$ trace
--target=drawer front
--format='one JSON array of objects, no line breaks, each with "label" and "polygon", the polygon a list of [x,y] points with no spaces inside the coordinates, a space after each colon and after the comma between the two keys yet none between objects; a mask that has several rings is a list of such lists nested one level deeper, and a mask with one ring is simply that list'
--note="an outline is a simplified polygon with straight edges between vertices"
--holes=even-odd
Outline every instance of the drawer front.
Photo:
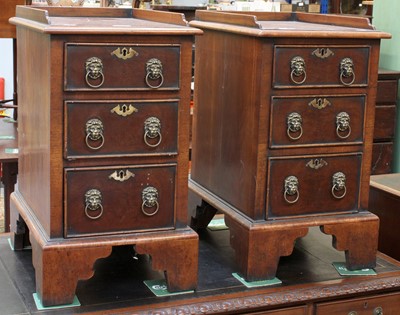
[{"label": "drawer front", "polygon": [[300,87],[332,87],[367,86],[368,83],[370,46],[364,46],[282,46],[276,45],[274,49],[273,87],[277,88]]},{"label": "drawer front", "polygon": [[377,90],[377,94],[376,103],[379,104],[391,104],[396,103],[397,99],[398,80],[378,80]]},{"label": "drawer front", "polygon": [[162,101],[148,100],[150,101],[66,101],[65,106],[65,157],[70,159],[100,157],[144,155],[177,154],[178,104],[178,100]]},{"label": "drawer front", "polygon": [[342,156],[320,156],[281,158],[271,158],[269,161],[268,188],[269,187],[268,199],[268,218],[274,218],[291,216],[314,215],[322,213],[328,213],[354,211],[358,209],[359,183],[361,164],[361,154],[350,154]]},{"label": "drawer front", "polygon": [[363,139],[365,104],[365,96],[358,96],[338,97],[334,96],[304,97],[272,97],[272,104],[270,130],[270,147],[273,148],[287,146],[295,146],[336,145],[362,143]]},{"label": "drawer front", "polygon": [[176,165],[160,165],[146,166],[124,166],[108,168],[97,168],[65,169],[65,237],[71,237],[109,233],[121,233],[131,231],[174,229],[174,207],[176,172]]},{"label": "drawer front", "polygon": [[98,43],[94,44],[76,43],[67,43],[65,47],[65,69],[64,90],[68,91],[81,90],[140,90],[171,89],[178,90],[180,85],[180,45],[160,45],[128,44],[124,43],[120,44],[106,44]]},{"label": "drawer front", "polygon": [[262,312],[251,313],[251,314],[256,315],[306,315],[308,314],[307,310],[307,306],[300,306],[298,307],[292,307],[286,308],[279,310],[262,311]]},{"label": "drawer front", "polygon": [[384,140],[391,139],[394,137],[396,122],[396,107],[393,105],[386,106],[377,106],[375,109],[375,115],[374,136],[374,140]]},{"label": "drawer front", "polygon": [[393,142],[379,142],[373,144],[372,157],[371,171],[371,175],[375,175],[382,174],[392,173],[393,155],[394,150],[394,146]]},{"label": "drawer front", "polygon": [[382,314],[389,315],[395,315],[399,314],[400,298],[400,293],[393,293],[395,294],[390,294],[357,299],[337,301],[336,302],[316,304],[316,315],[323,315],[328,314],[333,315],[337,314],[360,315],[378,315]]}]

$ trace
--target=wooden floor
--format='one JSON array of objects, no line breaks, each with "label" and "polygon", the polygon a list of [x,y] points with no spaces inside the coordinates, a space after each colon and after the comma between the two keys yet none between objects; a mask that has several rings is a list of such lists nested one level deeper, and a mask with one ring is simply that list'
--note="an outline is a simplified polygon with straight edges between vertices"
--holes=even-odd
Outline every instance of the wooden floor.
[{"label": "wooden floor", "polygon": [[[200,312],[203,307],[217,308],[222,305],[220,300],[224,300],[223,306],[232,308],[234,312],[242,311],[246,314],[246,298],[251,299],[255,296],[267,296],[269,299],[262,299],[263,307],[274,307],[275,303],[293,303],[289,298],[295,298],[295,303],[305,303],[301,299],[318,298],[327,294],[348,294],[349,288],[358,295],[364,290],[376,290],[376,282],[387,281],[382,279],[398,275],[395,281],[400,282],[400,267],[391,261],[379,256],[376,270],[380,275],[379,280],[374,276],[360,277],[341,277],[332,266],[332,262],[344,261],[344,254],[331,248],[331,237],[323,234],[317,229],[311,229],[307,236],[297,241],[295,249],[291,256],[281,258],[277,275],[282,284],[269,287],[248,289],[231,275],[237,270],[234,260],[234,253],[229,244],[229,230],[214,230],[206,229],[200,233],[199,266],[199,280],[197,290],[193,293],[168,297],[155,297],[142,281],[163,278],[163,274],[151,269],[148,256],[140,256],[135,260],[132,247],[115,247],[112,254],[107,258],[98,260],[95,265],[95,274],[91,279],[79,282],[76,293],[81,305],[80,307],[38,311],[33,300],[35,289],[34,269],[31,262],[32,254],[29,249],[19,252],[12,251],[9,245],[7,233],[0,236],[0,315],[23,314],[105,314],[150,314],[159,309],[161,315],[166,308],[170,312],[177,312],[181,309]],[[207,313],[214,313],[211,309]],[[365,282],[362,285],[359,279]]]}]

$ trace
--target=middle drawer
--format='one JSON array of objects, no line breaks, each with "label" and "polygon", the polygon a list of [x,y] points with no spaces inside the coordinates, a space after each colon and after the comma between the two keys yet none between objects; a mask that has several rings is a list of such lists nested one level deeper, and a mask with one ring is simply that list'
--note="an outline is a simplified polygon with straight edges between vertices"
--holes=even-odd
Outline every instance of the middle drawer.
[{"label": "middle drawer", "polygon": [[352,144],[361,144],[363,140],[365,101],[365,95],[337,96],[322,95],[317,97],[313,96],[295,97],[273,97],[270,120],[270,147],[275,148],[297,146],[295,147],[308,146],[318,146]]},{"label": "middle drawer", "polygon": [[84,235],[92,235],[108,233],[116,233],[148,230],[173,229],[175,224],[175,213],[174,208],[176,173],[176,164],[164,164],[159,165],[149,165],[81,168],[67,168],[64,173],[65,191],[65,219],[65,237],[76,237]]},{"label": "middle drawer", "polygon": [[65,106],[64,138],[65,148],[64,156],[68,159],[102,157],[107,157],[143,155],[177,154],[178,104],[178,100],[156,100],[122,101],[66,101]]}]

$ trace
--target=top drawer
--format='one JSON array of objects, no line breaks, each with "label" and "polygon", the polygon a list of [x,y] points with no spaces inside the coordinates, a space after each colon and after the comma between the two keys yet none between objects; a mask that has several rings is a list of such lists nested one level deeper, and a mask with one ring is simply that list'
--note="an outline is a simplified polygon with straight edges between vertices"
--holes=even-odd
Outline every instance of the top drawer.
[{"label": "top drawer", "polygon": [[311,87],[368,86],[368,81],[370,46],[364,46],[282,46],[276,45],[274,49],[273,86],[276,88]]},{"label": "top drawer", "polygon": [[67,43],[65,49],[65,69],[64,90],[68,91],[81,90],[148,90],[159,89],[178,90],[180,83],[179,72],[180,74],[180,45],[165,45],[123,44],[89,43]]}]

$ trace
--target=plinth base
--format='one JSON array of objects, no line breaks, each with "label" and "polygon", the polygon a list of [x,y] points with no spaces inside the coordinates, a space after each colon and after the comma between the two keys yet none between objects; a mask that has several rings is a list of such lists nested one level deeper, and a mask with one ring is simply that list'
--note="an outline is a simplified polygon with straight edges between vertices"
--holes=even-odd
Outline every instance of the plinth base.
[{"label": "plinth base", "polygon": [[113,246],[132,245],[138,254],[150,254],[153,269],[164,271],[167,285],[170,292],[194,290],[197,284],[198,260],[198,235],[188,227],[169,231],[152,232],[69,239],[48,239],[47,235],[43,232],[33,213],[18,193],[14,193],[11,198],[11,211],[13,219],[18,217],[16,225],[12,228],[11,241],[15,250],[22,250],[27,242],[25,234],[29,233],[29,238],[32,248],[32,261],[35,269],[36,291],[41,301],[43,306],[70,304],[73,302],[78,281],[91,278],[94,272],[93,267],[96,260],[110,256]]},{"label": "plinth base", "polygon": [[225,221],[230,231],[230,243],[235,252],[236,261],[241,275],[248,281],[269,280],[275,278],[280,257],[292,254],[296,239],[303,237],[307,234],[310,227],[319,226],[322,232],[333,236],[332,244],[335,249],[345,252],[346,266],[347,270],[371,269],[376,266],[376,260],[379,226],[379,218],[366,211],[357,213],[338,215],[326,215],[298,218],[286,218],[281,220],[261,221],[253,221],[243,215],[198,184],[190,180],[189,188],[202,199],[202,203],[197,209],[196,215],[192,222],[192,226],[195,230],[204,228],[209,220],[219,211],[225,214]]}]

